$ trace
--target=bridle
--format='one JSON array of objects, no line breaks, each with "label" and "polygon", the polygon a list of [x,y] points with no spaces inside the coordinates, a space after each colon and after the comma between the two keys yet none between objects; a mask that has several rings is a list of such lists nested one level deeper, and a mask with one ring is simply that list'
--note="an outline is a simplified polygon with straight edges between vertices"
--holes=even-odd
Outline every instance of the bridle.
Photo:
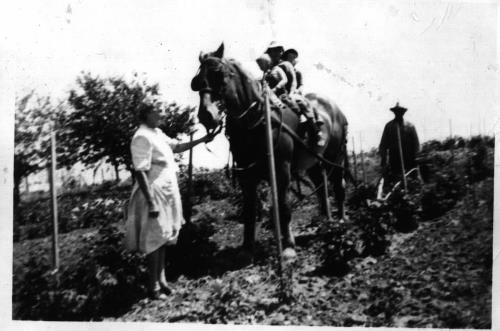
[{"label": "bridle", "polygon": [[[253,121],[247,125],[247,129],[251,130],[258,127],[263,121],[263,102],[259,99],[250,103],[243,111],[236,114],[230,112],[225,103],[224,98],[227,94],[227,83],[228,79],[237,76],[238,69],[235,68],[236,64],[231,63],[234,60],[210,56],[206,56],[200,59],[200,68],[196,76],[202,79],[197,82],[203,86],[198,88],[199,94],[209,93],[216,98],[217,108],[219,111],[219,115],[225,114],[223,115],[240,122],[246,121],[248,116],[255,113],[255,111],[260,113],[256,120]],[[207,78],[209,72],[222,75],[220,78],[220,85],[215,88],[209,84],[212,84]],[[242,89],[245,100],[251,100],[252,98],[246,89]],[[218,127],[223,125],[224,118],[219,121]],[[202,70],[204,71],[204,76],[200,77],[199,75]],[[216,130],[215,128],[212,132]]]},{"label": "bridle", "polygon": [[[229,76],[234,76],[237,74],[231,70],[230,60],[207,56],[201,62],[200,68],[208,61],[215,61],[218,66],[214,69],[208,69],[217,72],[221,72],[223,73],[221,86],[216,91],[212,88],[206,78],[204,78],[205,85],[199,89],[200,94],[206,93],[210,93],[218,97],[226,96],[226,81]],[[282,113],[285,106],[283,103],[273,104],[278,111],[276,115],[280,118],[275,120],[278,124],[278,138],[283,131],[287,132],[293,139],[297,140],[302,147],[323,163],[334,167],[344,169],[344,167],[331,161],[326,159],[315,152],[300,139],[288,126],[283,123]],[[243,112],[233,115],[223,104],[223,107],[217,107],[219,112],[236,120],[242,121],[256,110],[260,113],[256,121],[247,126],[247,130],[252,130],[260,126],[264,120],[264,103],[259,100],[252,102]],[[212,132],[217,134],[221,131],[225,121],[223,118]],[[256,165],[257,162],[254,162],[249,165],[240,170],[247,170]],[[243,89],[246,99],[250,101],[250,97],[245,89]],[[221,103],[223,99],[221,98],[217,102]],[[280,140],[276,139],[275,144]]]}]

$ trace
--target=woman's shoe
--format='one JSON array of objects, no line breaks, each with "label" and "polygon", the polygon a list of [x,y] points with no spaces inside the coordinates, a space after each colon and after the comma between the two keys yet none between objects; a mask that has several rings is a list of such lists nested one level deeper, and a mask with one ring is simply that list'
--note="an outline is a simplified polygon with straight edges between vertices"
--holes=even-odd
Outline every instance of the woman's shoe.
[{"label": "woman's shoe", "polygon": [[162,289],[156,289],[152,290],[149,290],[148,293],[148,297],[152,300],[165,300],[168,298],[166,294],[162,292]]},{"label": "woman's shoe", "polygon": [[173,293],[173,289],[169,286],[166,284],[160,284],[160,290],[163,294],[167,295],[171,295]]}]

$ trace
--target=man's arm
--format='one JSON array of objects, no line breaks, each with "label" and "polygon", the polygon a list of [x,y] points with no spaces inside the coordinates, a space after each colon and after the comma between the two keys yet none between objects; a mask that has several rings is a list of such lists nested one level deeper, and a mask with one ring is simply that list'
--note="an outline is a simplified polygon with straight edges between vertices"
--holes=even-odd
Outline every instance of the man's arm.
[{"label": "man's arm", "polygon": [[280,89],[284,89],[288,81],[287,77],[284,71],[279,66],[275,66],[272,71],[271,73],[276,79],[278,83],[276,85],[273,89],[273,92],[279,91]]},{"label": "man's arm", "polygon": [[295,71],[297,83],[297,90],[301,92],[302,92],[303,82],[303,78],[302,73],[298,70],[296,69]]},{"label": "man's arm", "polygon": [[384,127],[384,129],[379,147],[379,154],[381,158],[381,167],[384,168],[386,167],[387,158],[388,138],[389,140],[388,133],[388,124]]}]

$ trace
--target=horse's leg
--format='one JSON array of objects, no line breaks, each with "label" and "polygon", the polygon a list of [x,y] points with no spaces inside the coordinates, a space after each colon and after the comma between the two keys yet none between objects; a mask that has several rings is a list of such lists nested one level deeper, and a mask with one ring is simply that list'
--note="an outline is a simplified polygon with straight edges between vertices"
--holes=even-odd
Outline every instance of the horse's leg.
[{"label": "horse's leg", "polygon": [[291,222],[291,210],[288,197],[289,197],[289,191],[291,179],[291,169],[290,162],[284,161],[277,164],[277,175],[278,197],[278,201],[280,218],[280,222],[283,246],[284,249],[288,248],[292,248],[295,246],[295,242],[294,237],[292,233],[290,224]]},{"label": "horse's leg", "polygon": [[256,224],[257,208],[257,182],[251,179],[249,180],[240,180],[240,184],[242,189],[243,195],[243,210],[242,214],[244,222],[243,249],[247,251],[253,255],[255,247]]},{"label": "horse's leg", "polygon": [[316,192],[318,199],[320,207],[320,211],[321,215],[326,217],[331,220],[331,216],[328,212],[327,203],[326,205],[327,197],[327,191],[322,187],[323,183],[323,177],[322,168],[318,163],[311,168],[307,172],[315,187]]},{"label": "horse's leg", "polygon": [[335,168],[332,172],[331,179],[333,183],[333,187],[338,210],[337,214],[341,222],[346,219],[344,202],[345,200],[345,190],[344,171],[343,169]]}]

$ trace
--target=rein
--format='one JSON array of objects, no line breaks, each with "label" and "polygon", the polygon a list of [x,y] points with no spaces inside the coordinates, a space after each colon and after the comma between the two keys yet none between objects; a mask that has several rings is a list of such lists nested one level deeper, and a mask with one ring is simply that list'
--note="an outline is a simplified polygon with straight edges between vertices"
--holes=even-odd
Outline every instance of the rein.
[{"label": "rein", "polygon": [[[279,116],[274,112],[271,113],[271,121],[278,124],[278,139],[276,139],[275,146],[279,140],[282,130],[288,134],[304,149],[314,157],[323,163],[330,166],[344,170],[346,168],[325,158],[308,146],[287,124],[283,122],[283,114],[281,110],[286,106],[277,98],[272,98],[272,102],[279,109]],[[224,77],[231,76],[239,76],[242,85],[243,83],[243,79],[239,68],[228,60],[222,59],[221,62],[221,68],[217,70],[223,71]],[[264,103],[259,100],[252,102],[242,113],[235,115],[231,115],[225,108],[224,113],[229,116],[237,120],[242,120],[250,114],[253,109],[258,109],[263,110]],[[247,127],[248,130],[252,130],[260,126],[264,120],[264,115],[262,111],[261,114],[256,121]],[[244,171],[248,170],[256,165],[258,161],[255,161],[245,167],[235,169],[238,171]],[[216,93],[223,96],[227,86],[223,84]],[[243,92],[247,100],[250,99],[249,92],[246,88],[243,88]],[[209,86],[206,86],[199,91],[214,92]],[[219,133],[222,129],[222,123],[217,128],[211,131]]]}]

